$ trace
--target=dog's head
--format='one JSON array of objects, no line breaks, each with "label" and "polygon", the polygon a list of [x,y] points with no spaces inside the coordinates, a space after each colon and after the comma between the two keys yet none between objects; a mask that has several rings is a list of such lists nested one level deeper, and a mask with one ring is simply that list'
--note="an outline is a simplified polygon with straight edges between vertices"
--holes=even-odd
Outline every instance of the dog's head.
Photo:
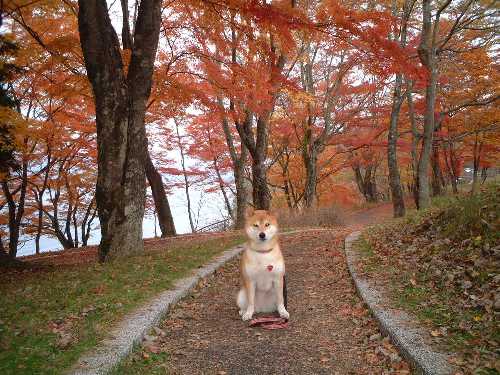
[{"label": "dog's head", "polygon": [[246,233],[250,240],[260,243],[264,243],[268,241],[272,240],[278,231],[278,227],[277,218],[272,212],[264,210],[255,210],[249,209],[246,213],[246,220],[245,229]]}]

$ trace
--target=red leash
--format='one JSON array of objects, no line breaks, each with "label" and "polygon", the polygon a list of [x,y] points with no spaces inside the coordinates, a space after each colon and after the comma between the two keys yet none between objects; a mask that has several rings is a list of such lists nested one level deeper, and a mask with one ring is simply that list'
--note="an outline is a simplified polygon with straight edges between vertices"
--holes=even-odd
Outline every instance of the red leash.
[{"label": "red leash", "polygon": [[252,327],[260,327],[264,329],[274,330],[277,329],[283,329],[288,327],[288,320],[284,318],[273,316],[265,316],[257,318],[251,320],[249,326]]}]

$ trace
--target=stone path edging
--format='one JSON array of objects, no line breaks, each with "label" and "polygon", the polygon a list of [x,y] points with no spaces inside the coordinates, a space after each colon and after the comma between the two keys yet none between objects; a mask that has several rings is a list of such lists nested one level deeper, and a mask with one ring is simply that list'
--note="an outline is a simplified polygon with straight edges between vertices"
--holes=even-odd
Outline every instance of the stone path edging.
[{"label": "stone path edging", "polygon": [[162,293],[149,302],[125,317],[96,348],[79,359],[76,365],[71,368],[68,373],[74,375],[107,374],[123,359],[131,352],[135,345],[140,344],[145,336],[153,327],[159,323],[171,307],[190,292],[200,280],[212,274],[220,267],[243,251],[243,246],[239,245],[223,253],[208,264],[196,270],[193,275],[177,280],[173,285],[172,289]]},{"label": "stone path edging", "polygon": [[423,339],[424,332],[420,329],[410,328],[410,322],[415,321],[407,314],[399,310],[388,309],[382,305],[382,295],[357,273],[355,266],[357,258],[357,254],[352,248],[352,243],[356,241],[362,233],[358,231],[350,234],[345,240],[345,251],[347,264],[358,293],[367,305],[378,322],[382,333],[389,336],[402,355],[412,366],[418,374],[431,375],[444,375],[453,374],[457,371],[451,366],[447,360],[447,355],[435,351],[426,344]]},{"label": "stone path edging", "polygon": [[[189,294],[199,281],[211,275],[218,269],[243,251],[243,245],[239,245],[226,251],[209,263],[196,270],[192,275],[178,280],[173,284],[172,289],[165,291],[141,307],[126,316],[118,324],[97,347],[86,353],[66,373],[72,375],[86,375],[107,374],[112,370],[131,352],[135,345],[140,344],[147,333],[160,322],[170,309],[180,300]],[[282,233],[280,235],[287,235],[301,232],[314,231],[324,231],[330,229],[316,228],[318,229],[294,230]]]}]

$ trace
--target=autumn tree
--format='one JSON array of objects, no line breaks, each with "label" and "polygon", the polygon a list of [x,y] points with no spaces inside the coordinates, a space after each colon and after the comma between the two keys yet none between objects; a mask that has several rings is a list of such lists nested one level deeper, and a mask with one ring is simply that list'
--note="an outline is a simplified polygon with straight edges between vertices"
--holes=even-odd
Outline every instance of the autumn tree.
[{"label": "autumn tree", "polygon": [[153,68],[159,36],[161,17],[161,0],[142,0],[138,9],[130,61],[126,66],[123,60],[117,35],[111,23],[106,1],[79,1],[79,11],[78,16],[81,44],[88,76],[94,92],[96,115],[98,158],[98,173],[96,189],[96,199],[101,227],[101,242],[99,248],[100,261],[143,251],[142,228],[145,200],[145,168],[147,147],[144,120],[147,100],[151,91]]},{"label": "autumn tree", "polygon": [[490,44],[496,30],[495,8],[492,2],[483,3],[470,0],[466,0],[455,3],[449,0],[440,3],[429,0],[422,0],[422,21],[420,41],[418,48],[418,54],[420,61],[427,71],[427,77],[425,89],[425,106],[421,153],[419,158],[417,175],[418,199],[418,208],[425,208],[429,206],[430,202],[429,175],[429,168],[433,142],[433,135],[436,129],[436,99],[439,77],[439,66],[443,59],[451,59],[464,51],[461,45],[464,39],[468,39],[476,48]]}]

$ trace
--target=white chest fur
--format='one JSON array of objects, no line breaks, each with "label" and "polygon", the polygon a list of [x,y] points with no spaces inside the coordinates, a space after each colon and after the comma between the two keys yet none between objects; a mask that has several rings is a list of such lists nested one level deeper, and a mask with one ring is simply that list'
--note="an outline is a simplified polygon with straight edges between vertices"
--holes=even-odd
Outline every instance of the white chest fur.
[{"label": "white chest fur", "polygon": [[259,253],[247,250],[249,261],[245,266],[246,273],[250,279],[256,283],[256,290],[268,291],[273,287],[273,283],[284,275],[285,271],[285,266],[281,257],[277,258],[273,252],[265,253]]}]

